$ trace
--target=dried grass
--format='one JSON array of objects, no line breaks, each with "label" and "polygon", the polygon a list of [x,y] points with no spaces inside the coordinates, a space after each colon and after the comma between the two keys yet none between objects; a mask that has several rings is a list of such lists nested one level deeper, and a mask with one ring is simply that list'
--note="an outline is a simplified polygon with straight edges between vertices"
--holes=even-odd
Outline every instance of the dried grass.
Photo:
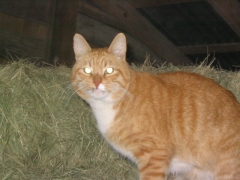
[{"label": "dried grass", "polygon": [[[72,180],[76,179],[87,180],[113,180],[138,179],[137,171],[134,165],[113,151],[102,138],[97,130],[95,121],[88,105],[75,94],[70,84],[70,79],[71,69],[63,66],[51,68],[47,67],[36,67],[34,64],[22,60],[5,65],[0,65],[0,167],[0,179],[65,179]],[[146,70],[154,73],[181,70],[195,72],[211,78],[223,86],[231,90],[237,97],[240,101],[240,72],[229,72],[221,70],[218,71],[210,67],[203,64],[199,66],[176,67],[171,65],[158,67],[153,67],[148,61],[140,67],[132,66],[140,70]]]}]

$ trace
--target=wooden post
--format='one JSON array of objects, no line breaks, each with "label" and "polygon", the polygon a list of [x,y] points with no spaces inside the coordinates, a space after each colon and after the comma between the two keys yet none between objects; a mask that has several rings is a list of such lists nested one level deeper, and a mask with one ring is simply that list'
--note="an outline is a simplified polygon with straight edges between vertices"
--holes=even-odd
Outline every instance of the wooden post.
[{"label": "wooden post", "polygon": [[55,11],[52,34],[51,48],[51,52],[49,53],[50,63],[55,65],[60,64],[70,66],[72,66],[75,60],[74,56],[73,47],[73,37],[76,31],[77,21],[78,10],[79,0],[56,0],[55,7]]}]

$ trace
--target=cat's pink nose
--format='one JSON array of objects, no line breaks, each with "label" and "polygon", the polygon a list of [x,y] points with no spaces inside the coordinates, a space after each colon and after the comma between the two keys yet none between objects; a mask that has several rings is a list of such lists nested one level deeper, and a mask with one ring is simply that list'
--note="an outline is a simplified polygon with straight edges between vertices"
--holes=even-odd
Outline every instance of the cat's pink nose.
[{"label": "cat's pink nose", "polygon": [[97,89],[99,85],[101,82],[102,81],[94,81],[94,83],[96,87],[96,89]]},{"label": "cat's pink nose", "polygon": [[102,81],[102,77],[99,75],[97,74],[93,76],[93,82],[95,85],[96,89],[97,89],[99,85]]}]

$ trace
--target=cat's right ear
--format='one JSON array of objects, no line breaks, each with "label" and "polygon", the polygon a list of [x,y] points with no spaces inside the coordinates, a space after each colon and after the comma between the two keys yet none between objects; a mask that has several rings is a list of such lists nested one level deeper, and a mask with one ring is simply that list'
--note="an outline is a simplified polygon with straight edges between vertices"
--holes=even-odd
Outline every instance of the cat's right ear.
[{"label": "cat's right ear", "polygon": [[74,40],[73,45],[75,55],[76,59],[77,61],[78,59],[78,58],[90,52],[91,52],[91,48],[87,42],[82,35],[79,34],[75,34],[73,40]]},{"label": "cat's right ear", "polygon": [[117,34],[115,38],[113,40],[108,49],[108,52],[113,54],[115,55],[122,60],[125,60],[126,56],[126,47],[127,49],[126,39],[125,35],[122,33],[118,33],[120,34]]}]

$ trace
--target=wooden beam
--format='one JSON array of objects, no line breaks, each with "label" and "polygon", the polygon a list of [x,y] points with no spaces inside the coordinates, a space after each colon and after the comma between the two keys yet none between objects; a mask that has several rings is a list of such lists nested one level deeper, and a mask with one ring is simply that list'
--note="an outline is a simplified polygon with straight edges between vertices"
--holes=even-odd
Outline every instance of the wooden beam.
[{"label": "wooden beam", "polygon": [[232,52],[240,52],[240,43],[225,43],[221,44],[213,44],[205,45],[187,46],[178,46],[179,50],[185,54],[197,54],[212,53],[219,52],[217,53]]},{"label": "wooden beam", "polygon": [[76,32],[76,30],[78,11],[79,0],[70,0],[72,1],[64,0],[55,0],[56,2],[56,6],[54,22],[52,36],[52,45],[50,59],[52,64],[58,63],[59,64],[63,64],[68,66],[72,66],[75,58],[74,59],[73,44],[73,37]]},{"label": "wooden beam", "polygon": [[147,7],[158,6],[170,4],[174,4],[185,3],[189,2],[202,1],[200,0],[128,0],[128,3],[132,5],[135,8],[142,8]]},{"label": "wooden beam", "polygon": [[147,20],[143,16],[139,14],[137,10],[128,3],[124,1],[110,0],[112,1],[106,0],[94,0],[94,3],[102,9],[110,16],[114,17],[117,22],[128,32],[140,40],[144,43],[158,55],[161,59],[161,60],[175,64],[190,64],[191,62],[184,54],[179,51],[177,47],[173,44],[162,34]]},{"label": "wooden beam", "polygon": [[208,1],[219,15],[222,17],[235,32],[240,38],[240,3],[236,0],[208,0]]}]

